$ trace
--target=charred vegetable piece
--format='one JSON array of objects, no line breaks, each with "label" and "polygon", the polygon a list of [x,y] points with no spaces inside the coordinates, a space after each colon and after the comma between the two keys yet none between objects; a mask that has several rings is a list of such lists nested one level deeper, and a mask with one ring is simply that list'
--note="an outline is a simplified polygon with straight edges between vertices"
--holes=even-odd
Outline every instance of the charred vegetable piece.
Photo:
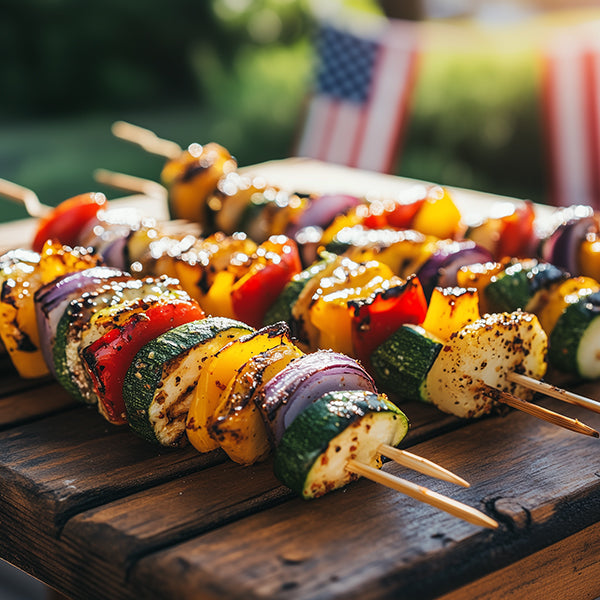
[{"label": "charred vegetable piece", "polygon": [[46,284],[37,290],[34,297],[36,318],[43,356],[52,373],[56,376],[56,369],[53,356],[56,340],[58,325],[66,309],[71,301],[79,297],[84,293],[91,293],[101,289],[104,285],[122,283],[131,280],[131,275],[110,267],[98,266],[79,271],[68,273]]},{"label": "charred vegetable piece", "polygon": [[84,348],[81,353],[81,360],[89,376],[94,395],[88,394],[92,399],[97,399],[99,412],[110,422],[119,425],[127,423],[126,410],[123,391],[126,374],[137,352],[146,344],[168,331],[185,323],[202,319],[205,315],[198,304],[190,300],[171,299],[166,301],[150,303],[144,312],[139,311],[134,314],[124,323],[111,329],[88,347]]},{"label": "charred vegetable piece", "polygon": [[[91,293],[85,293],[78,298],[72,300],[65,310],[57,326],[56,339],[53,348],[53,359],[57,380],[71,394],[78,399],[85,402],[95,402],[95,398],[85,393],[88,388],[85,369],[79,357],[80,344],[85,330],[89,327],[92,316],[103,308],[137,298],[157,298],[159,294],[178,288],[176,280],[165,278],[148,278],[143,280],[137,279],[132,279],[121,282],[109,283]],[[200,312],[196,318],[201,318]]]},{"label": "charred vegetable piece", "polygon": [[381,444],[398,445],[408,431],[408,421],[405,415],[383,395],[362,391],[329,392],[306,408],[287,429],[275,453],[274,470],[278,478],[286,485],[306,499],[316,498],[345,485],[358,477],[345,469],[347,461],[353,459],[377,468],[382,465],[378,449]]},{"label": "charred vegetable piece", "polygon": [[564,372],[575,373],[584,378],[593,379],[600,377],[600,291],[579,298],[576,302],[568,305],[558,320],[550,335],[549,344],[549,363]]},{"label": "charred vegetable piece", "polygon": [[353,353],[367,368],[371,368],[371,357],[374,350],[402,325],[407,324],[420,324],[427,314],[427,304],[421,284],[416,276],[410,276],[406,282],[377,290],[364,300],[351,301],[350,305],[353,310],[352,319],[352,343]]},{"label": "charred vegetable piece", "polygon": [[533,392],[507,380],[505,376],[513,370],[540,380],[546,370],[547,337],[535,315],[518,311],[513,313],[494,313],[467,325],[450,336],[439,353],[430,370],[426,382],[429,396],[433,404],[443,411],[464,418],[475,418],[491,412],[494,404],[481,385],[481,381],[494,388],[512,393],[526,400],[532,397]]},{"label": "charred vegetable piece", "polygon": [[221,401],[221,394],[236,375],[237,371],[254,356],[260,353],[283,344],[294,346],[289,334],[289,329],[285,323],[279,323],[274,325],[268,326],[249,334],[245,332],[235,336],[230,343],[222,344],[206,359],[201,370],[187,420],[187,431],[189,440],[195,448],[201,452],[212,451],[220,445],[211,434],[211,428],[214,416]]},{"label": "charred vegetable piece", "polygon": [[306,407],[329,391],[356,390],[376,391],[374,380],[357,361],[345,355],[326,350],[321,350],[301,357],[273,377],[262,389],[257,400],[271,436],[275,444],[279,442],[285,431],[293,421]]},{"label": "charred vegetable piece", "polygon": [[185,443],[185,433],[186,421],[193,393],[205,359],[211,347],[211,342],[217,335],[230,327],[245,328],[243,324],[220,318],[207,318],[182,325],[166,332],[145,345],[136,355],[126,374],[123,391],[128,421],[133,430],[143,438],[167,446],[177,446]]},{"label": "charred vegetable piece", "polygon": [[479,307],[479,297],[476,289],[472,288],[467,289],[458,287],[459,288],[435,288],[432,294],[425,319],[420,322],[423,328],[436,337],[446,339],[454,332],[460,329],[467,324],[480,318]]},{"label": "charred vegetable piece", "polygon": [[273,236],[260,245],[247,272],[232,285],[230,292],[232,307],[236,318],[254,327],[260,327],[264,321],[266,313],[281,292],[294,275],[301,272],[301,262],[296,243],[285,236]]},{"label": "charred vegetable piece", "polygon": [[162,181],[169,190],[169,207],[172,219],[185,219],[197,222],[206,227],[208,220],[206,201],[209,194],[213,191],[221,177],[236,169],[237,165],[235,160],[225,148],[215,143],[211,143],[204,145],[193,143],[178,157],[168,161],[163,168],[161,175]]},{"label": "charred vegetable piece", "polygon": [[246,465],[262,460],[271,452],[271,442],[256,399],[264,385],[283,369],[304,354],[296,347],[285,343],[254,356],[240,367],[221,395],[221,401],[212,418],[209,430],[212,437],[216,439],[221,447],[233,461]]},{"label": "charred vegetable piece", "polygon": [[33,295],[41,285],[39,270],[39,253],[25,251],[12,251],[2,256],[0,268],[0,336],[14,366],[22,378],[36,378],[48,375],[49,371],[42,354],[36,320]]}]

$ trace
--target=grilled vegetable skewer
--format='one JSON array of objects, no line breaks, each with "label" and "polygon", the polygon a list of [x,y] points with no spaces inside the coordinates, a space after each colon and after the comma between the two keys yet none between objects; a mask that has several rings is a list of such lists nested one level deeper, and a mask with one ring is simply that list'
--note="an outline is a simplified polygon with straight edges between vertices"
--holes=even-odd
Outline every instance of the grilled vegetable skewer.
[{"label": "grilled vegetable skewer", "polygon": [[[120,362],[127,363],[128,354],[133,361],[125,378],[124,397],[127,408],[127,419],[139,433],[146,436],[150,427],[155,440],[170,446],[185,435],[186,399],[202,364],[218,347],[232,343],[232,332],[246,333],[252,330],[243,324],[220,318],[205,318],[197,305],[197,312],[189,311],[183,324],[171,317],[169,329],[162,334],[155,328],[149,332],[160,335],[155,338],[139,332],[144,321],[135,322],[136,334],[121,338],[115,350],[120,356]],[[174,290],[172,281],[162,288],[143,281],[138,285],[119,271],[101,266],[94,266],[74,273],[66,273],[38,288],[35,299],[44,300],[44,310],[38,310],[38,325],[50,324],[44,333],[50,337],[55,329],[52,324],[65,323],[63,329],[56,327],[56,336],[68,338],[72,332],[86,326],[85,320],[95,321],[92,329],[103,325],[107,335],[127,329],[128,325],[140,315],[149,317],[154,308],[167,306],[166,302],[176,302],[178,306],[191,304],[182,291]],[[381,466],[380,452],[387,452],[400,442],[408,429],[408,422],[403,413],[382,395],[371,392],[369,398],[360,398],[361,391],[335,392],[336,415],[344,413],[348,416],[347,428],[352,446],[348,448],[348,460],[363,466],[372,480],[370,465]],[[81,263],[80,257],[47,244],[42,254],[46,258],[43,267],[49,277],[49,268],[60,266],[59,272]],[[496,523],[478,511],[447,499],[434,504],[456,515],[487,527],[497,527]],[[326,488],[314,496],[344,485],[356,477],[344,469],[327,469],[325,476],[317,466],[312,471],[312,477],[327,477]],[[266,341],[275,338],[277,328],[281,339],[288,339],[285,326],[281,324],[262,333]],[[459,482],[465,481],[432,464],[425,470]],[[120,412],[113,407],[112,411],[99,410],[112,423],[124,422],[114,418]],[[25,257],[17,252],[2,260],[11,264]],[[158,373],[160,380],[151,381],[140,369]],[[134,358],[126,346],[138,347],[148,340]],[[56,370],[56,362],[47,351],[45,360]],[[99,406],[103,404],[103,390],[97,387]],[[67,367],[77,370],[76,360],[72,356]],[[243,454],[231,457],[244,464],[246,458]],[[289,460],[285,448],[277,453]],[[31,257],[33,270],[40,268]],[[287,484],[286,477],[292,472],[289,468],[282,481]],[[63,340],[57,339],[54,345],[60,347]],[[71,387],[79,385],[79,380],[73,380]],[[152,391],[159,389],[160,400]],[[36,280],[43,281],[42,276],[37,273]],[[129,290],[139,290],[138,297]],[[303,353],[296,349],[296,358]],[[150,409],[154,403],[159,411]],[[255,455],[252,460],[263,458]],[[73,320],[70,314],[78,314]],[[149,361],[157,366],[147,365]]]},{"label": "grilled vegetable skewer", "polygon": [[[397,300],[404,300],[410,289],[418,290],[418,284],[416,288],[407,287],[399,281],[400,286],[396,288],[400,291],[401,295],[395,294],[396,298],[392,307],[394,309],[391,314],[396,316],[391,319],[387,317],[386,313],[381,311],[381,308],[374,308],[378,305],[373,301],[381,299],[381,303],[389,308],[390,304],[390,293],[394,288],[387,287],[383,293],[378,293],[368,298],[366,303],[357,305],[354,309],[357,319],[357,335],[361,343],[356,346],[370,349],[377,348],[377,344],[384,340],[400,326],[404,323],[410,322],[417,323],[422,322],[425,315],[426,307],[423,299],[417,301],[414,307],[419,307],[416,313],[411,307],[412,317],[410,312],[407,313],[400,305],[400,309],[397,308]],[[457,410],[457,406],[461,406],[459,401],[456,406],[450,406],[442,401],[438,405],[444,410],[451,412],[460,416],[476,416],[477,410],[465,413]],[[375,328],[377,324],[377,319],[381,319],[385,314],[384,327],[379,333]],[[325,331],[333,325],[335,331],[334,321],[328,318],[324,318],[323,322]],[[367,331],[370,335],[366,344],[364,339],[360,338],[363,334],[364,329],[362,323],[368,323]],[[474,394],[468,399],[464,400],[468,405],[475,399],[479,397],[476,390],[473,390]],[[327,345],[318,341],[311,344],[309,339],[309,347],[313,348],[319,345]],[[369,352],[363,359],[364,363],[369,363],[371,359]],[[403,353],[402,356],[417,356],[413,351],[409,353]],[[546,415],[540,410],[539,414],[543,419]],[[400,365],[395,365],[392,369],[397,370]],[[542,373],[533,373],[538,377],[544,374]],[[560,415],[553,420],[560,421]],[[566,420],[565,422],[571,429],[572,427]],[[216,306],[217,312],[222,307]],[[523,393],[524,388],[522,388],[519,393]],[[345,346],[344,350],[351,347]],[[262,275],[266,272],[262,270]],[[511,389],[507,387],[507,392]],[[344,314],[343,310],[340,314]]]}]

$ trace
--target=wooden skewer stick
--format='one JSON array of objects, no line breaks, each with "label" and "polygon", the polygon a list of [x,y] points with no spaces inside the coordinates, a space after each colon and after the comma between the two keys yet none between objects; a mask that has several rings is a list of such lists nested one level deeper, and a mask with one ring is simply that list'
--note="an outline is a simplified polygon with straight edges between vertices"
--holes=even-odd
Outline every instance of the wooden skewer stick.
[{"label": "wooden skewer stick", "polygon": [[466,487],[471,487],[467,481],[436,463],[427,459],[404,450],[399,449],[387,444],[381,444],[377,451],[382,455],[401,465],[427,475]]},{"label": "wooden skewer stick", "polygon": [[160,138],[152,131],[124,121],[118,121],[113,124],[111,129],[113,134],[117,137],[126,141],[136,144],[141,147],[146,151],[169,159],[173,159],[179,157],[182,152],[181,147],[176,143],[172,141]]},{"label": "wooden skewer stick", "polygon": [[128,192],[137,193],[156,198],[162,201],[166,201],[168,194],[167,189],[157,182],[146,179],[102,169],[97,169],[94,173],[94,179],[100,183]]},{"label": "wooden skewer stick", "polygon": [[563,389],[553,385],[535,379],[519,373],[511,372],[507,378],[508,380],[551,397],[579,406],[586,408],[595,412],[600,413],[600,402]]},{"label": "wooden skewer stick", "polygon": [[33,191],[29,189],[4,179],[0,179],[0,194],[11,200],[24,206],[28,214],[32,217],[38,218],[43,216],[53,209],[52,207],[42,204],[37,196]]},{"label": "wooden skewer stick", "polygon": [[365,477],[375,482],[405,494],[414,499],[423,502],[440,509],[473,524],[493,529],[498,528],[498,522],[476,509],[426,488],[403,479],[350,458],[346,464],[346,470]]},{"label": "wooden skewer stick", "polygon": [[490,396],[496,401],[507,405],[538,418],[572,431],[593,437],[600,438],[600,434],[594,429],[575,419],[570,418],[535,404],[523,400],[507,392],[501,391],[481,382],[487,393]]}]

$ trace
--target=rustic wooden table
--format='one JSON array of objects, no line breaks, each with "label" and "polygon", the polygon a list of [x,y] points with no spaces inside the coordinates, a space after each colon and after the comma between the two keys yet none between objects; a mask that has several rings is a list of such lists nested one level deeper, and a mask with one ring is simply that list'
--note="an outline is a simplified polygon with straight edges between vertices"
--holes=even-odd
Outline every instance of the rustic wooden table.
[{"label": "rustic wooden table", "polygon": [[[345,598],[536,599],[585,600],[600,597],[600,441],[561,429],[516,411],[474,422],[460,421],[419,403],[402,405],[411,420],[410,432],[401,445],[458,473],[473,484],[468,490],[410,472],[392,462],[383,468],[485,511],[501,523],[496,532],[479,528],[364,479],[312,503],[297,498],[273,477],[270,461],[250,467],[235,465],[220,450],[202,456],[191,449],[167,450],[149,445],[124,428],[108,425],[93,408],[76,404],[55,382],[19,380],[6,360],[0,366],[0,556],[70,597],[78,599],[265,598]],[[540,402],[600,429],[600,415],[548,399]],[[567,384],[569,388],[599,399],[599,383],[576,386]]]}]

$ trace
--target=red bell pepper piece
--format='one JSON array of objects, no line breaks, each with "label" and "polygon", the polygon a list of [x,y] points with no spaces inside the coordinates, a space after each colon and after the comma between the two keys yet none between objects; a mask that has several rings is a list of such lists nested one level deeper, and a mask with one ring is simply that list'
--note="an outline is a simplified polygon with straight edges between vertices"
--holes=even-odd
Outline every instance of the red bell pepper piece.
[{"label": "red bell pepper piece", "polygon": [[144,345],[167,331],[185,323],[204,318],[204,312],[196,302],[186,301],[167,302],[151,305],[145,312],[136,313],[123,324],[110,330],[83,351],[83,360],[91,376],[95,391],[102,405],[103,411],[108,420],[114,424],[125,424],[127,420],[123,394],[123,384],[128,369],[137,353]]},{"label": "red bell pepper piece", "polygon": [[69,246],[77,245],[83,226],[91,220],[106,203],[106,197],[100,193],[85,193],[64,201],[42,218],[39,223],[33,241],[32,246],[35,251],[40,252],[45,242],[50,239]]},{"label": "red bell pepper piece", "polygon": [[419,324],[423,322],[427,311],[427,301],[421,284],[417,277],[413,275],[407,279],[404,286],[395,286],[386,290],[378,291],[365,300],[353,301],[349,303],[353,310],[352,321],[352,338],[354,350],[357,357],[367,369],[371,368],[370,358],[373,351],[403,324]]},{"label": "red bell pepper piece", "polygon": [[411,229],[414,218],[424,203],[426,198],[425,190],[424,188],[423,196],[412,200],[411,202],[385,202],[381,203],[375,202],[371,205],[368,215],[364,218],[362,223],[366,227],[373,229],[391,228],[400,229]]},{"label": "red bell pepper piece", "polygon": [[251,326],[258,328],[262,326],[266,312],[271,306],[293,276],[303,270],[297,246],[295,242],[285,236],[273,236],[259,246],[255,254],[256,258],[251,265],[248,272],[233,285],[231,295],[233,308],[236,318]]},{"label": "red bell pepper piece", "polygon": [[515,209],[513,213],[502,218],[503,226],[500,233],[500,238],[498,242],[497,255],[499,259],[506,257],[522,257],[528,255],[528,251],[534,236],[534,231],[535,211],[531,202],[526,201]]}]

